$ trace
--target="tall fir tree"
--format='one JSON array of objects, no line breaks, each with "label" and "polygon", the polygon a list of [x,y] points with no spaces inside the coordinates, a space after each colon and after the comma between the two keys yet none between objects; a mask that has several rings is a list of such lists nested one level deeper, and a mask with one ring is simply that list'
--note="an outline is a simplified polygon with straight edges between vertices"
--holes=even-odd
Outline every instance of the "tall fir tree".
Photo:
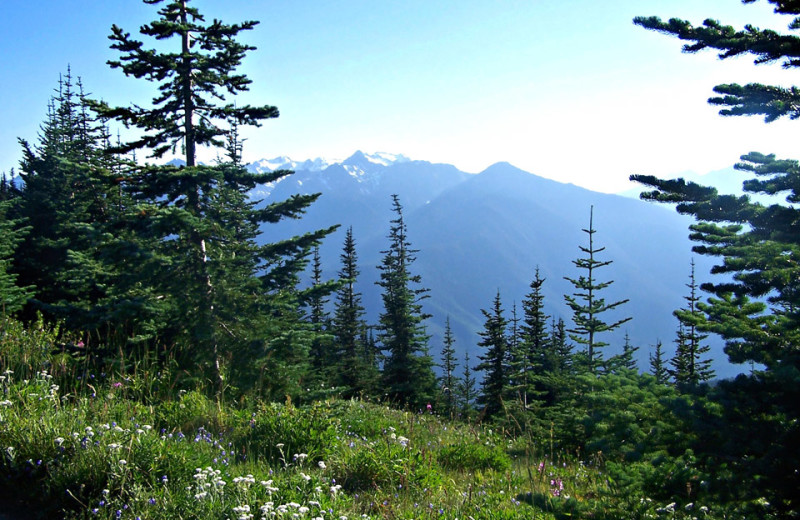
[{"label": "tall fir tree", "polygon": [[564,400],[565,396],[574,390],[575,384],[575,378],[572,347],[568,340],[565,321],[561,318],[552,318],[548,340],[545,365],[547,369],[537,376],[537,380],[545,392],[542,404],[546,407],[551,408]]},{"label": "tall fir tree", "polygon": [[[711,273],[726,275],[717,281],[700,285],[711,297],[697,305],[703,319],[693,322],[700,332],[720,334],[725,341],[725,350],[731,362],[760,364],[760,369],[729,382],[721,382],[715,389],[725,403],[725,422],[716,429],[725,434],[712,449],[724,451],[713,454],[718,460],[741,460],[729,482],[719,484],[721,488],[743,481],[755,482],[742,493],[744,501],[766,499],[779,515],[796,516],[800,506],[795,490],[800,489],[800,476],[795,470],[800,464],[796,447],[800,434],[800,374],[800,227],[800,163],[753,151],[743,156],[735,168],[750,175],[743,183],[744,196],[723,195],[715,189],[682,180],[663,180],[645,174],[630,177],[653,189],[642,194],[643,199],[677,204],[677,212],[693,216],[696,222],[691,227],[694,252],[720,259]],[[741,30],[708,17],[700,26],[678,18],[663,21],[657,17],[636,17],[634,23],[648,29],[671,35],[685,41],[683,52],[693,53],[712,48],[722,60],[749,55],[758,64],[780,63],[786,71],[800,68],[797,49],[800,45],[800,35],[790,33],[800,28],[800,3],[796,0],[769,0],[782,23],[788,23],[789,33],[748,24]],[[794,120],[800,115],[800,90],[795,86],[777,86],[754,83],[717,85],[709,102],[719,107],[721,116],[763,116],[767,123],[783,118]],[[770,202],[761,203],[751,200],[749,194],[773,195]]]},{"label": "tall fir tree", "polygon": [[566,325],[563,319],[559,317],[557,321],[554,317],[551,321],[551,330],[550,334],[551,348],[553,354],[554,366],[557,371],[568,373],[572,370],[573,364],[573,357],[572,346],[568,340],[568,334],[566,329]]},{"label": "tall fir tree", "polygon": [[112,160],[104,154],[107,135],[104,126],[91,115],[80,79],[74,80],[70,69],[59,78],[58,87],[48,106],[47,118],[41,127],[38,141],[34,146],[22,139],[23,157],[20,174],[22,189],[14,213],[25,221],[30,231],[19,245],[14,267],[21,284],[35,287],[35,294],[27,313],[29,319],[34,311],[43,311],[49,318],[64,320],[69,328],[91,327],[89,317],[78,309],[102,297],[105,292],[105,273],[95,272],[95,281],[81,277],[78,271],[83,270],[96,259],[94,236],[86,227],[111,222],[119,210],[120,201],[111,176]]},{"label": "tall fir tree", "polygon": [[305,305],[308,309],[308,319],[316,335],[312,340],[310,351],[311,365],[315,376],[321,380],[327,380],[325,373],[330,371],[334,357],[332,351],[332,337],[328,332],[331,327],[331,319],[326,309],[327,297],[330,293],[329,284],[323,280],[322,264],[319,247],[315,246],[313,250],[311,264],[311,285],[305,295]]},{"label": "tall fir tree", "polygon": [[477,396],[477,388],[476,390],[477,381],[474,375],[470,360],[469,352],[465,351],[463,367],[463,374],[457,386],[458,392],[458,400],[461,413],[465,419],[471,419],[475,414],[474,402]]},{"label": "tall fir tree", "polygon": [[370,345],[365,318],[365,309],[362,304],[362,295],[355,287],[360,274],[355,241],[352,226],[347,229],[342,252],[340,256],[341,266],[338,274],[341,284],[336,295],[332,328],[335,339],[335,359],[330,360],[334,368],[333,379],[337,385],[345,388],[344,396],[348,397],[373,392],[377,376],[374,358],[367,355]]},{"label": "tall fir tree", "polygon": [[614,371],[618,369],[633,370],[637,370],[638,368],[635,357],[635,353],[639,350],[638,346],[633,345],[629,333],[626,331],[623,342],[623,349],[621,353],[611,358],[608,364],[611,371]]},{"label": "tall fir tree", "polygon": [[455,370],[458,365],[456,360],[455,341],[451,328],[449,315],[446,319],[443,343],[443,347],[441,353],[441,362],[442,374],[440,378],[442,387],[443,403],[443,411],[446,416],[454,417],[457,409],[456,402],[456,387],[458,379],[455,374]]},{"label": "tall fir tree", "polygon": [[423,322],[430,316],[422,311],[421,301],[427,297],[428,290],[418,286],[422,283],[420,275],[411,274],[411,266],[416,258],[417,250],[412,249],[409,241],[401,204],[397,195],[392,195],[394,217],[389,232],[389,248],[381,252],[384,256],[380,267],[380,280],[375,283],[382,288],[383,311],[380,316],[380,329],[379,340],[386,355],[383,367],[381,385],[390,399],[402,405],[423,406],[435,397],[436,381],[433,369],[433,361],[428,352],[428,339]]},{"label": "tall fir tree", "polygon": [[478,356],[481,362],[474,369],[484,373],[480,394],[477,401],[483,408],[486,417],[495,417],[505,410],[505,402],[510,398],[510,354],[508,344],[507,330],[508,322],[504,316],[499,289],[490,310],[482,309],[481,311],[484,317],[484,328],[479,333],[481,340],[477,345],[485,349],[484,354]]},{"label": "tall fir tree", "polygon": [[672,367],[669,371],[670,375],[678,385],[695,385],[713,378],[714,372],[711,366],[711,360],[707,356],[711,346],[701,343],[709,336],[700,332],[697,326],[703,323],[703,316],[698,306],[700,299],[697,293],[698,287],[695,276],[695,264],[693,259],[691,265],[690,279],[688,284],[689,294],[683,298],[688,302],[686,307],[675,312],[679,325],[676,341],[677,346],[675,354],[670,363]]},{"label": "tall fir tree", "polygon": [[514,396],[516,400],[523,402],[524,382],[522,375],[526,364],[525,360],[526,356],[523,347],[523,340],[521,336],[521,320],[518,315],[516,301],[513,301],[511,309],[510,316],[507,321],[507,339],[508,361],[509,365],[508,372],[508,393],[509,397]]},{"label": "tall fir tree", "polygon": [[23,287],[17,284],[17,275],[10,271],[11,263],[18,244],[28,229],[20,226],[18,222],[7,218],[7,213],[13,201],[9,199],[0,199],[0,318],[15,313],[21,309],[32,293],[31,287]]},{"label": "tall fir tree", "polygon": [[[225,388],[225,373],[230,369],[246,379],[256,379],[274,394],[300,388],[301,367],[307,362],[309,343],[314,331],[301,324],[298,306],[303,300],[296,287],[312,247],[333,229],[321,230],[273,244],[257,245],[261,225],[299,217],[319,195],[297,196],[260,207],[247,194],[255,185],[275,181],[291,173],[285,169],[265,174],[251,174],[235,159],[213,166],[197,166],[198,146],[225,146],[233,125],[238,134],[239,125],[261,125],[261,121],[279,116],[274,106],[237,105],[225,99],[248,90],[251,80],[236,72],[247,52],[255,48],[236,41],[239,33],[255,28],[257,21],[228,25],[216,19],[209,24],[189,0],[144,0],[151,5],[164,4],[156,20],[139,28],[142,35],[160,41],[158,49],[145,49],[144,44],[114,24],[110,38],[121,58],[107,62],[127,75],[157,83],[158,93],[148,106],[111,107],[104,102],[95,102],[93,108],[102,116],[142,130],[139,136],[116,147],[121,153],[147,149],[157,159],[180,146],[186,166],[148,166],[128,170],[128,187],[137,203],[134,213],[141,217],[133,225],[140,236],[147,238],[160,262],[159,272],[150,274],[146,283],[155,283],[160,298],[168,298],[170,313],[160,333],[178,346],[177,357],[186,368],[210,372],[219,393]],[[238,140],[227,147],[234,157],[241,153]],[[166,51],[170,43],[176,44],[173,52]]]},{"label": "tall fir tree", "polygon": [[521,375],[524,382],[523,400],[525,408],[529,407],[529,400],[534,401],[546,395],[549,391],[544,383],[544,378],[558,369],[554,351],[547,329],[548,316],[544,311],[544,295],[542,290],[545,279],[541,277],[538,265],[534,277],[529,286],[530,290],[522,301],[523,313],[523,319],[521,327],[522,343],[522,348],[525,354],[523,370]]},{"label": "tall fir tree", "polygon": [[654,347],[654,351],[650,355],[649,360],[650,368],[650,372],[656,379],[657,383],[664,384],[668,382],[668,378],[667,361],[664,354],[662,342],[659,339]]},{"label": "tall fir tree", "polygon": [[596,271],[601,268],[610,265],[613,261],[600,261],[595,257],[606,248],[597,248],[594,244],[593,205],[590,209],[589,228],[583,230],[588,236],[588,246],[579,246],[580,250],[588,256],[573,260],[573,264],[579,269],[585,272],[576,279],[565,277],[575,288],[576,292],[571,295],[564,295],[568,307],[572,310],[574,327],[568,330],[571,334],[571,338],[578,344],[585,345],[588,368],[590,372],[595,372],[598,366],[602,365],[603,361],[600,349],[609,344],[598,339],[600,334],[613,331],[632,318],[628,317],[611,322],[604,321],[604,314],[628,302],[628,299],[607,303],[598,293],[611,285],[614,281],[598,282],[596,275]]}]

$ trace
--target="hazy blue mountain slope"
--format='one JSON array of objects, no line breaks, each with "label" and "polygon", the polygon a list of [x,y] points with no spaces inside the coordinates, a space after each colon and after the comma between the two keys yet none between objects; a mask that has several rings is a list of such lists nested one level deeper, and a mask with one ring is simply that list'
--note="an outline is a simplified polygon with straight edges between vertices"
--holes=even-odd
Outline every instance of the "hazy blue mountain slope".
[{"label": "hazy blue mountain slope", "polygon": [[[346,161],[319,171],[300,171],[275,186],[269,198],[279,200],[293,193],[322,192],[322,196],[302,220],[267,228],[267,240],[337,223],[344,226],[324,243],[322,254],[326,274],[332,278],[337,270],[345,227],[353,225],[361,267],[360,288],[373,323],[380,311],[380,289],[374,285],[391,218],[390,195],[397,192],[404,206],[412,245],[420,250],[414,268],[431,292],[423,307],[434,316],[429,322],[432,353],[438,357],[444,320],[449,314],[460,356],[466,348],[474,355],[483,318],[479,309],[488,307],[499,288],[509,317],[514,301],[519,305],[538,266],[545,279],[546,312],[572,322],[562,296],[575,290],[563,276],[576,278],[583,274],[571,262],[583,254],[578,247],[587,245],[587,234],[580,230],[589,226],[590,206],[594,207],[595,247],[605,247],[597,259],[614,261],[597,272],[598,281],[614,280],[614,284],[600,294],[609,302],[627,298],[631,302],[608,314],[609,322],[628,315],[635,318],[609,338],[609,355],[620,350],[623,335],[628,332],[634,344],[639,346],[640,367],[647,368],[648,347],[660,339],[669,353],[672,349],[677,323],[671,312],[684,304],[691,258],[686,218],[676,214],[672,208],[614,195],[603,194],[536,176],[501,162],[474,176],[450,166],[411,160],[387,165],[371,163],[358,153]],[[740,369],[727,364],[718,341],[713,347],[718,375],[726,376]],[[706,280],[710,260],[696,257],[698,282]]]}]

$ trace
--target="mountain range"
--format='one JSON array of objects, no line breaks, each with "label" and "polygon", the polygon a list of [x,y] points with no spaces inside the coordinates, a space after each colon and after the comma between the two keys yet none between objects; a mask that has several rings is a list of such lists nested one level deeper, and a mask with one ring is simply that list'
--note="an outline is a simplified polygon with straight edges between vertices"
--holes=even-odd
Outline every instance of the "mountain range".
[{"label": "mountain range", "polygon": [[[467,349],[474,364],[477,360],[479,335],[484,319],[480,309],[488,309],[499,290],[508,319],[516,303],[518,317],[522,315],[521,303],[537,268],[544,279],[545,313],[571,324],[571,314],[563,298],[576,290],[564,277],[577,278],[585,274],[572,263],[585,255],[579,247],[587,247],[590,210],[593,214],[594,248],[603,248],[595,259],[612,263],[595,271],[598,282],[614,281],[599,295],[607,301],[630,300],[602,318],[610,322],[629,316],[634,318],[614,333],[606,334],[605,358],[621,351],[625,334],[636,347],[639,369],[648,370],[648,358],[658,340],[671,358],[678,323],[671,312],[684,306],[692,259],[696,264],[697,283],[709,281],[712,260],[692,255],[688,232],[689,218],[677,214],[672,208],[624,196],[594,192],[577,186],[546,179],[501,162],[477,174],[466,173],[451,165],[412,160],[401,155],[356,153],[342,162],[319,160],[296,162],[286,158],[256,161],[248,166],[253,172],[289,168],[296,172],[272,185],[259,186],[252,193],[265,204],[295,194],[322,193],[303,218],[264,226],[262,240],[271,241],[334,224],[342,226],[320,246],[324,277],[336,278],[345,230],[352,225],[361,273],[358,282],[370,323],[376,323],[381,307],[378,266],[388,245],[392,194],[397,194],[403,206],[411,246],[419,251],[411,272],[419,274],[430,293],[422,308],[433,316],[427,321],[432,356],[438,360],[446,317],[450,318],[460,361]],[[718,338],[709,340],[717,376],[728,377],[746,369],[729,363]]]}]

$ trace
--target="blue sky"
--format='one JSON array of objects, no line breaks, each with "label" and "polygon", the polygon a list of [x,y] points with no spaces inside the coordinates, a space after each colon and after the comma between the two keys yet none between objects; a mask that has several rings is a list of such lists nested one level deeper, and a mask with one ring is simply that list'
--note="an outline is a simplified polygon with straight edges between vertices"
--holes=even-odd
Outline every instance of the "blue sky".
[{"label": "blue sky", "polygon": [[[216,17],[231,23],[253,18],[262,22],[242,39],[259,48],[248,56],[242,69],[255,83],[240,102],[277,105],[282,117],[245,132],[245,160],[286,155],[298,160],[316,157],[345,158],[356,150],[401,153],[415,159],[449,163],[473,173],[505,160],[532,173],[606,192],[623,191],[632,172],[671,176],[687,171],[704,172],[725,168],[751,149],[796,158],[793,122],[781,121],[766,126],[759,118],[722,118],[706,102],[714,85],[727,82],[790,84],[795,76],[776,65],[754,67],[750,57],[720,62],[712,52],[684,56],[679,40],[635,27],[630,20],[637,15],[677,16],[698,23],[709,16],[740,28],[746,23],[785,30],[789,17],[775,15],[765,0],[746,6],[735,0],[613,0],[401,0],[197,0],[193,2],[209,20]],[[104,63],[116,56],[106,39],[114,22],[132,33],[156,16],[156,9],[137,0],[1,0],[0,7],[0,172],[16,167],[20,157],[18,136],[34,142],[59,76],[70,66],[89,92],[114,104],[148,104],[155,86],[111,69]]]}]

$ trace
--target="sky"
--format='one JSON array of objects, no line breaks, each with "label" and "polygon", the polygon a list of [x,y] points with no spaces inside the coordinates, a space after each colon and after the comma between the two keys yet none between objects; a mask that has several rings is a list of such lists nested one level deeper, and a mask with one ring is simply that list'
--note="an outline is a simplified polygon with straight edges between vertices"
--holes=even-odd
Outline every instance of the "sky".
[{"label": "sky", "polygon": [[[284,156],[297,160],[313,158],[344,159],[356,151],[397,153],[419,160],[452,164],[474,174],[501,160],[538,175],[602,192],[621,192],[634,186],[627,179],[634,172],[670,178],[690,171],[700,174],[729,167],[748,151],[775,153],[780,157],[796,158],[795,122],[779,121],[766,125],[761,118],[723,118],[706,101],[717,83],[793,84],[798,74],[775,65],[754,66],[750,57],[721,61],[713,51],[684,55],[680,40],[632,25],[634,15],[683,18],[697,24],[710,17],[741,29],[746,23],[785,31],[791,18],[775,14],[766,0],[743,6],[738,0],[614,0],[608,3],[591,0],[197,0],[192,3],[210,20],[216,17],[228,23],[259,19],[261,23],[240,39],[259,48],[248,55],[240,70],[253,80],[250,92],[237,97],[237,103],[277,105],[282,115],[258,128],[243,130],[245,161]],[[137,0],[1,0],[0,15],[0,172],[17,168],[21,154],[18,137],[35,143],[51,96],[68,67],[92,96],[114,105],[147,104],[155,93],[155,85],[108,67],[105,61],[119,57],[107,41],[112,23],[136,35],[139,26],[157,18],[156,8]],[[205,151],[206,159],[216,156],[216,151]]]}]

